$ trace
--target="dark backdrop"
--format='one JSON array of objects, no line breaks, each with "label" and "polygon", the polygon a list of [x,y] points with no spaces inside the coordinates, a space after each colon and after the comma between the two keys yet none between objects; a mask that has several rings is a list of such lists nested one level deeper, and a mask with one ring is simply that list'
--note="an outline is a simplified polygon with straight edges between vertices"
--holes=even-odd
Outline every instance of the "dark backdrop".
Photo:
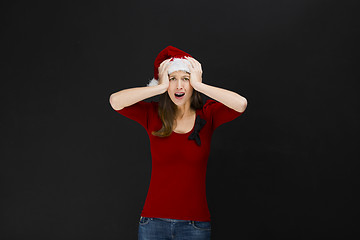
[{"label": "dark backdrop", "polygon": [[1,183],[1,239],[137,239],[138,220],[146,197],[151,175],[151,158],[147,133],[139,124],[122,116],[113,110],[108,102],[110,94],[126,88],[146,85],[153,75],[153,63],[157,54],[169,44],[188,52],[202,64],[204,83],[232,90],[248,99],[248,107],[241,117],[220,127],[214,135],[207,173],[207,195],[212,221],[212,239],[352,239],[358,232],[359,210],[355,193],[359,191],[359,73],[355,48],[359,41],[358,1],[288,1],[246,0],[241,1],[92,1],[8,1],[1,6],[1,160],[0,165]]}]

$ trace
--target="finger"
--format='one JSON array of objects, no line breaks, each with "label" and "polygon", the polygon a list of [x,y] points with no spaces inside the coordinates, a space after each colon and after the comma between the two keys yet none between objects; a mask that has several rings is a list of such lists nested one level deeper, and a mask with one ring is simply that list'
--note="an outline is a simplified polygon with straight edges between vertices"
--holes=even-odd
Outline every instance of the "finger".
[{"label": "finger", "polygon": [[166,63],[166,69],[170,67],[169,66],[171,65],[171,59],[168,59]]},{"label": "finger", "polygon": [[168,73],[168,70],[171,65],[169,60],[167,64],[164,68],[164,72]]},{"label": "finger", "polygon": [[169,59],[167,59],[163,61],[160,65],[160,67],[166,64],[171,60]]},{"label": "finger", "polygon": [[196,60],[194,58],[190,57],[186,57],[188,60],[192,61]]},{"label": "finger", "polygon": [[164,60],[160,65],[159,68],[159,72],[163,72],[166,68],[163,67],[166,66],[168,67],[170,64],[167,63],[169,63],[170,59],[168,59]]},{"label": "finger", "polygon": [[171,59],[168,59],[166,63],[166,65],[168,68],[171,64],[170,63]]},{"label": "finger", "polygon": [[194,60],[195,64],[198,71],[201,71],[201,66],[200,62],[198,62],[195,58]]},{"label": "finger", "polygon": [[193,68],[193,67],[190,61],[187,61],[186,63],[188,66],[191,71]]},{"label": "finger", "polygon": [[192,63],[192,59],[191,59],[188,57],[185,58],[189,61],[188,62],[192,68],[194,68],[194,64]]},{"label": "finger", "polygon": [[195,59],[191,57],[189,57],[189,59],[193,64],[194,66],[199,67],[201,64]]},{"label": "finger", "polygon": [[194,68],[194,69],[198,70],[199,68],[199,62],[197,61],[193,58],[189,58]]},{"label": "finger", "polygon": [[201,63],[195,59],[191,57],[188,57],[189,60],[194,63],[199,64]]}]

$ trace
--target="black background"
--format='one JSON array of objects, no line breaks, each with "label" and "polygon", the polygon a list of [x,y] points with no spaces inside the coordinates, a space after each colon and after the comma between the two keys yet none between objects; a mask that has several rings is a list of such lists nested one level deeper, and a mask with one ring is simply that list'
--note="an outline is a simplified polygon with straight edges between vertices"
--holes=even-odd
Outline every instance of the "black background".
[{"label": "black background", "polygon": [[109,95],[125,88],[144,86],[153,76],[153,63],[157,54],[169,44],[189,53],[203,65],[203,82],[237,92],[248,100],[248,107],[241,117],[220,127],[214,135],[207,173],[207,197],[212,220],[212,239],[352,239],[358,235],[359,199],[354,196],[359,190],[359,80],[358,55],[355,49],[359,42],[358,1],[285,1],[248,0],[242,1],[8,1],[1,6],[1,160],[0,165],[1,183],[1,239],[137,239],[138,220],[145,200],[151,175],[151,159],[148,136],[139,124],[120,115],[110,107]]}]

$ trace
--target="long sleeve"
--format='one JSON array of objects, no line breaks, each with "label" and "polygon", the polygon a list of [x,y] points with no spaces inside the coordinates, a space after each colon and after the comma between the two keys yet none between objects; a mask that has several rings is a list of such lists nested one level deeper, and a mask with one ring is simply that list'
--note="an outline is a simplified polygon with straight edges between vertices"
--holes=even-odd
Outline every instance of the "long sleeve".
[{"label": "long sleeve", "polygon": [[140,123],[147,131],[149,127],[149,121],[151,117],[150,115],[153,107],[153,102],[150,102],[140,101],[130,106],[124,108],[120,110],[114,110],[116,111],[122,115],[139,123]]},{"label": "long sleeve", "polygon": [[208,119],[211,119],[212,129],[213,131],[219,126],[227,122],[231,121],[240,116],[243,112],[237,112],[237,111],[230,108],[220,102],[218,102],[214,100],[209,99],[204,105],[203,110]]}]

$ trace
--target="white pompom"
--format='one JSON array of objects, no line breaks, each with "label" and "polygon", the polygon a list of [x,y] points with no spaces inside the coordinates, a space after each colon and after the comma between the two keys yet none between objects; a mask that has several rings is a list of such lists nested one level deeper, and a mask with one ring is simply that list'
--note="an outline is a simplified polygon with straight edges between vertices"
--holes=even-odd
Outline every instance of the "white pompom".
[{"label": "white pompom", "polygon": [[157,81],[154,77],[153,79],[151,79],[147,85],[148,87],[155,86],[159,84],[158,81],[158,79]]}]

